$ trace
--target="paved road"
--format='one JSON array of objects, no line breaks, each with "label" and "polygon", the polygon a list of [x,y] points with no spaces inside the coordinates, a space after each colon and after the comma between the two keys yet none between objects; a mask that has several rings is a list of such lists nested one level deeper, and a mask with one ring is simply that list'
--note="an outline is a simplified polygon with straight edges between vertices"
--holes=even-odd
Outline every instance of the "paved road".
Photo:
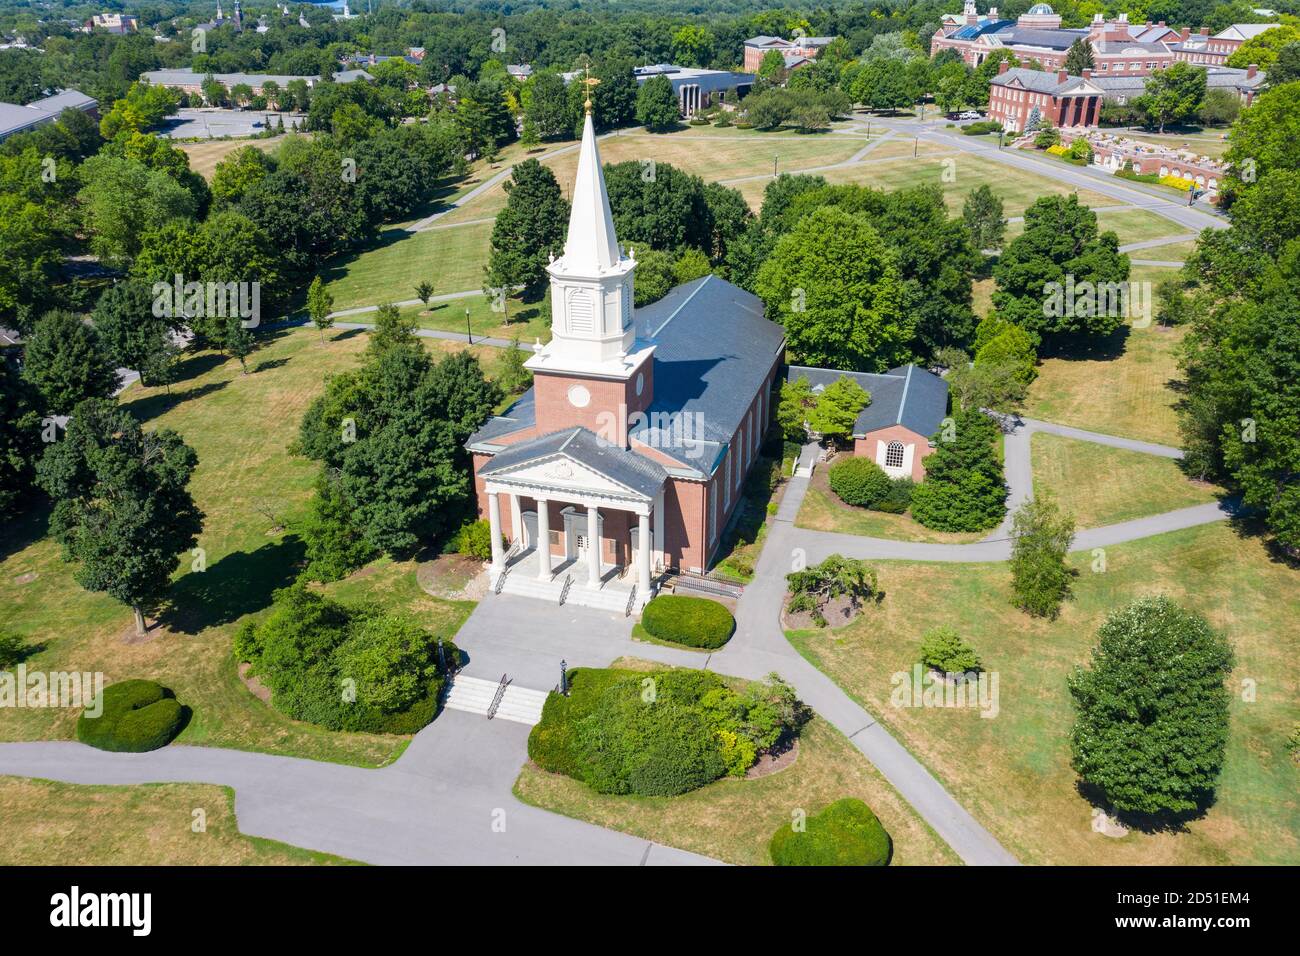
[{"label": "paved road", "polygon": [[523,805],[510,794],[513,782],[526,758],[527,726],[448,710],[418,735],[394,765],[376,770],[218,748],[172,746],[147,754],[110,754],[71,742],[0,743],[0,772],[76,783],[131,784],[178,781],[219,784],[234,788],[240,831],[375,864],[543,865],[572,864],[623,865],[711,863],[709,859]]}]

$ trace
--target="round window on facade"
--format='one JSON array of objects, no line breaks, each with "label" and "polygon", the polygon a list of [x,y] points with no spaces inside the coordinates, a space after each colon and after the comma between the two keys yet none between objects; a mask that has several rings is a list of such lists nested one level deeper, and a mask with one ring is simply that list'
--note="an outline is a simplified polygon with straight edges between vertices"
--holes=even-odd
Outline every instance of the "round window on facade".
[{"label": "round window on facade", "polygon": [[584,386],[580,384],[575,384],[568,389],[567,396],[570,403],[577,408],[585,408],[591,402],[591,395],[588,389]]}]

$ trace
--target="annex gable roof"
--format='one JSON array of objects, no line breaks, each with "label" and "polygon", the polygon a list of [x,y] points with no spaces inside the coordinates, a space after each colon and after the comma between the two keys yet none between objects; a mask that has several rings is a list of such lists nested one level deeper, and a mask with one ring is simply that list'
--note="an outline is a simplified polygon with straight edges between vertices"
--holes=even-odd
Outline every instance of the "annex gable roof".
[{"label": "annex gable roof", "polygon": [[925,438],[929,438],[938,431],[947,413],[948,385],[941,377],[915,365],[904,365],[883,373],[869,373],[797,366],[788,368],[787,380],[792,382],[805,377],[816,394],[841,377],[846,376],[855,381],[871,395],[871,402],[859,414],[854,425],[854,437],[862,437],[877,430],[899,425]]}]

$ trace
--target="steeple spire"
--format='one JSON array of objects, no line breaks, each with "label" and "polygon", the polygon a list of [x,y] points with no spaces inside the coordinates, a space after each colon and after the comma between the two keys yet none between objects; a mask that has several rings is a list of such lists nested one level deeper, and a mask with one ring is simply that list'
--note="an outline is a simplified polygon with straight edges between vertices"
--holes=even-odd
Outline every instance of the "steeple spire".
[{"label": "steeple spire", "polygon": [[589,110],[585,117],[568,231],[562,262],[564,271],[594,276],[619,264],[622,259],[616,235],[591,115]]}]

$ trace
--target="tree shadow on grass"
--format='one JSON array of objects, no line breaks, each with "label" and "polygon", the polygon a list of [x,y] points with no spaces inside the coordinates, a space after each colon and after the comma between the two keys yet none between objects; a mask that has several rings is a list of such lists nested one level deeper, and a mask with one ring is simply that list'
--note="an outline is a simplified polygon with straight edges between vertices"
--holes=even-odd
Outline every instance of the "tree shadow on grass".
[{"label": "tree shadow on grass", "polygon": [[193,635],[211,627],[228,624],[270,605],[274,591],[287,586],[296,578],[304,558],[304,545],[296,535],[287,534],[280,539],[264,545],[251,552],[237,552],[227,555],[201,572],[193,571],[180,579],[172,589],[170,604],[159,616],[159,623],[174,632]]},{"label": "tree shadow on grass", "polygon": [[288,364],[290,357],[283,357],[279,358],[264,360],[258,363],[252,370],[254,375],[261,372],[280,368]]},{"label": "tree shadow on grass", "polygon": [[1121,824],[1129,829],[1149,835],[1164,833],[1186,833],[1190,823],[1203,818],[1216,801],[1215,790],[1202,791],[1195,800],[1195,808],[1186,812],[1146,814],[1117,811],[1109,802],[1102,791],[1084,781],[1076,781],[1076,792],[1095,808],[1103,811],[1112,816]]},{"label": "tree shadow on grass", "polygon": [[162,416],[187,401],[204,397],[226,387],[230,382],[224,380],[208,382],[183,391],[161,392],[123,404],[124,408],[128,411],[142,424]]},{"label": "tree shadow on grass", "polygon": [[1230,505],[1235,503],[1237,507],[1232,521],[1229,526],[1238,537],[1260,541],[1271,563],[1282,565],[1294,571],[1300,571],[1300,554],[1281,545],[1272,534],[1263,515],[1258,512],[1244,507],[1235,499],[1227,499]]},{"label": "tree shadow on grass", "polygon": [[26,549],[48,535],[49,516],[52,508],[51,503],[40,490],[32,489],[28,493],[31,503],[21,512],[6,518],[0,525],[0,561]]},{"label": "tree shadow on grass", "polygon": [[1116,331],[1106,337],[1088,336],[1072,337],[1058,341],[1055,345],[1045,345],[1041,354],[1043,358],[1056,358],[1069,361],[1088,360],[1092,361],[1117,359],[1124,354],[1131,331],[1129,326],[1121,325]]}]

